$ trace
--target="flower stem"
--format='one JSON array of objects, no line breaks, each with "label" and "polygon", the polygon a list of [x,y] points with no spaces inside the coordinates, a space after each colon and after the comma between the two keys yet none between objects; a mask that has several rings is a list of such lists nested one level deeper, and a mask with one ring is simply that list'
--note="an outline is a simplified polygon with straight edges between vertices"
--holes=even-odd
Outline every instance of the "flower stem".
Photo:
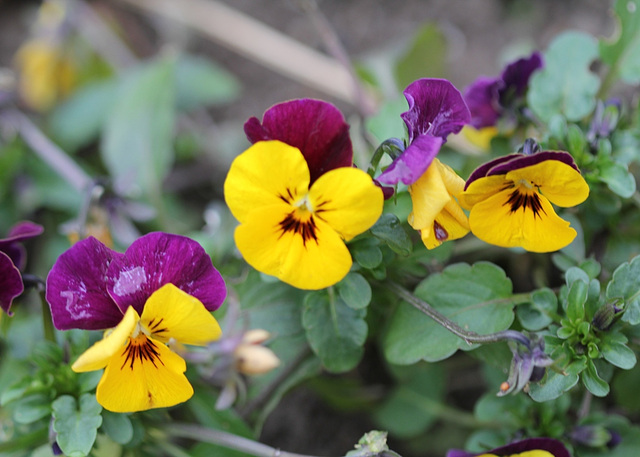
[{"label": "flower stem", "polygon": [[[529,339],[520,332],[513,330],[506,330],[494,333],[483,335],[464,329],[456,323],[437,311],[430,305],[417,297],[396,283],[390,282],[386,285],[398,296],[428,316],[440,325],[469,344],[483,344],[509,340],[515,340],[529,347]],[[518,302],[523,298],[519,295],[515,297]]]},{"label": "flower stem", "polygon": [[166,432],[170,435],[177,437],[192,439],[197,441],[220,445],[232,449],[259,457],[315,457],[312,456],[288,452],[277,449],[256,441],[218,430],[208,428],[197,425],[180,423],[172,423],[167,427]]}]

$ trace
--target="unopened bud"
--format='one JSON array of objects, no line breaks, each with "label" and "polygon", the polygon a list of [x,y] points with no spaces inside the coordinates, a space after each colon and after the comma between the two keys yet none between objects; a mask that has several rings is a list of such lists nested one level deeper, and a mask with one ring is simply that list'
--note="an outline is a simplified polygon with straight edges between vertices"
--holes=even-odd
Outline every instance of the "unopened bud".
[{"label": "unopened bud", "polygon": [[592,321],[592,325],[596,328],[601,331],[605,331],[609,329],[614,322],[616,318],[624,309],[620,306],[620,300],[616,300],[606,304],[599,308],[596,312],[594,316]]},{"label": "unopened bud", "polygon": [[272,350],[262,346],[253,344],[240,344],[234,352],[236,362],[237,370],[242,373],[250,375],[264,374],[276,368],[281,362]]},{"label": "unopened bud", "polygon": [[263,329],[252,329],[245,332],[242,339],[242,343],[247,344],[261,344],[268,340],[272,336],[269,332]]},{"label": "unopened bud", "polygon": [[607,446],[612,439],[612,433],[602,426],[590,425],[581,425],[583,426],[578,426],[573,429],[570,436],[572,441],[578,444],[590,447],[602,447]]}]

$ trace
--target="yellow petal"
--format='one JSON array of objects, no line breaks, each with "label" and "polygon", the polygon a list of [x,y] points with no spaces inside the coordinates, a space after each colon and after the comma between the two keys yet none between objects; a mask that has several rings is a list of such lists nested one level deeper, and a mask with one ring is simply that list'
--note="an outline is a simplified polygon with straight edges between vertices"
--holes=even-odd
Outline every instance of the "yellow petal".
[{"label": "yellow petal", "polygon": [[281,224],[294,210],[286,205],[277,205],[256,210],[250,214],[244,223],[236,228],[235,235],[236,245],[247,262],[257,270],[276,277],[293,286],[302,289],[321,289],[339,282],[348,272],[352,264],[351,256],[339,234],[326,223],[317,217],[313,217],[314,228],[312,230],[315,238],[304,239],[300,232],[293,230],[283,230]]},{"label": "yellow petal", "polygon": [[132,338],[127,348],[114,355],[110,360],[98,385],[96,394],[98,402],[106,409],[115,412],[133,412],[162,407],[169,407],[188,400],[193,394],[193,389],[185,375],[186,365],[184,360],[179,356],[171,351],[163,344],[140,334],[137,338]]},{"label": "yellow petal", "polygon": [[555,160],[547,160],[537,164],[511,171],[506,174],[505,178],[514,182],[521,180],[527,180],[538,186],[541,192],[553,203],[562,207],[569,207],[577,205],[585,201],[589,194],[589,187],[580,173],[570,166],[562,162]]},{"label": "yellow petal", "polygon": [[113,355],[120,351],[124,347],[140,319],[137,313],[133,307],[129,307],[126,312],[121,322],[101,340],[97,342],[87,350],[76,360],[72,366],[73,371],[80,372],[92,371],[104,368]]},{"label": "yellow petal", "polygon": [[484,151],[488,151],[490,149],[491,141],[498,133],[498,129],[494,126],[485,127],[480,129],[477,129],[468,125],[463,127],[461,132],[464,137],[471,143]]},{"label": "yellow petal", "polygon": [[454,200],[448,203],[440,214],[436,218],[433,224],[424,228],[420,231],[423,242],[428,249],[433,249],[439,246],[445,241],[449,241],[461,238],[469,232],[469,224],[466,216]]},{"label": "yellow petal", "polygon": [[412,227],[417,230],[430,229],[435,219],[445,206],[452,198],[446,187],[438,168],[435,164],[437,158],[434,161],[418,180],[409,187],[409,192],[411,196],[413,212],[409,217],[409,222]]},{"label": "yellow petal", "polygon": [[263,374],[273,370],[280,364],[280,360],[271,349],[262,346],[250,344],[241,344],[235,349],[234,354],[236,361],[236,366],[238,371],[245,374],[252,375]]},{"label": "yellow petal", "polygon": [[151,337],[165,343],[172,338],[181,343],[193,345],[204,345],[219,338],[222,334],[221,328],[216,320],[198,299],[181,290],[169,282],[154,292],[148,299],[145,305],[140,321],[143,327],[150,332]]},{"label": "yellow petal", "polygon": [[477,179],[470,183],[466,190],[464,190],[460,196],[459,201],[462,207],[466,209],[470,209],[477,203],[484,200],[500,191],[507,186],[513,185],[511,181],[506,181],[504,175],[497,175],[495,176],[490,176]]},{"label": "yellow petal", "polygon": [[529,206],[524,205],[512,212],[512,205],[508,202],[511,195],[516,189],[512,188],[503,190],[481,202],[475,204],[471,210],[469,218],[469,223],[473,234],[487,243],[505,247],[514,247],[519,246],[529,251],[536,252],[549,252],[558,250],[570,244],[576,235],[575,229],[569,227],[569,223],[557,216],[548,200],[542,194],[536,194],[540,209],[536,215]]},{"label": "yellow petal", "polygon": [[354,168],[345,167],[332,170],[320,176],[314,183],[309,192],[309,201],[313,211],[318,217],[326,222],[347,241],[370,228],[378,219],[382,212],[384,199],[382,191],[364,171]]},{"label": "yellow petal", "polygon": [[298,149],[278,141],[262,141],[256,143],[240,155],[233,161],[224,184],[224,191],[225,199],[230,210],[237,220],[244,223],[250,213],[256,209],[283,202],[283,199],[294,202],[304,197],[308,191],[310,178],[308,166],[302,154]]}]

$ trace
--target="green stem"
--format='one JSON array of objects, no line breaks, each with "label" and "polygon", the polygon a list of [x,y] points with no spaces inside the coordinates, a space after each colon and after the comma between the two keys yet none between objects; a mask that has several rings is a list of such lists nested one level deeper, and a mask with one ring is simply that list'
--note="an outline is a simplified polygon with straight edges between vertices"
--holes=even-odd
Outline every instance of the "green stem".
[{"label": "green stem", "polygon": [[[494,333],[483,335],[464,329],[454,322],[436,310],[430,305],[397,284],[389,281],[387,284],[392,291],[398,296],[428,316],[440,325],[469,344],[483,344],[509,340],[515,340],[527,346],[529,345],[529,339],[519,332],[514,330],[506,330]],[[499,299],[509,303],[513,300],[517,302],[524,299],[529,294],[519,294],[507,299]]]},{"label": "green stem", "polygon": [[312,456],[287,452],[269,446],[247,438],[242,437],[229,433],[192,424],[176,423],[172,423],[167,428],[166,432],[172,436],[191,439],[196,441],[219,445],[255,456],[260,457],[315,457]]},{"label": "green stem", "polygon": [[56,343],[55,332],[53,325],[52,320],[51,312],[45,297],[45,292],[44,290],[40,292],[42,313],[42,317],[44,334],[44,338],[49,342]]}]

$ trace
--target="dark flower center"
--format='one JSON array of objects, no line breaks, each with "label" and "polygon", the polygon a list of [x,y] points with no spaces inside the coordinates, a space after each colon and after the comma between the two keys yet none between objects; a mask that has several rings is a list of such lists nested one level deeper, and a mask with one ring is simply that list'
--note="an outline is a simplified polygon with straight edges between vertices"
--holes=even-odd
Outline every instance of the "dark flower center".
[{"label": "dark flower center", "polygon": [[524,207],[525,212],[528,207],[534,214],[534,218],[540,216],[540,213],[546,214],[542,206],[539,194],[535,191],[529,190],[521,191],[519,187],[511,193],[505,205],[510,205],[510,212],[513,213]]},{"label": "dark flower center", "polygon": [[121,371],[127,364],[132,371],[137,360],[141,364],[145,361],[152,363],[156,368],[157,366],[156,361],[164,365],[160,357],[157,346],[153,341],[143,334],[139,334],[138,336],[129,338],[129,341],[122,355],[127,355],[121,367]]},{"label": "dark flower center", "polygon": [[297,216],[296,211],[293,211],[287,215],[279,224],[282,234],[289,232],[294,232],[302,237],[303,243],[306,247],[306,242],[312,239],[317,243],[317,227],[315,223],[313,215],[309,215],[308,219],[304,221]]}]

